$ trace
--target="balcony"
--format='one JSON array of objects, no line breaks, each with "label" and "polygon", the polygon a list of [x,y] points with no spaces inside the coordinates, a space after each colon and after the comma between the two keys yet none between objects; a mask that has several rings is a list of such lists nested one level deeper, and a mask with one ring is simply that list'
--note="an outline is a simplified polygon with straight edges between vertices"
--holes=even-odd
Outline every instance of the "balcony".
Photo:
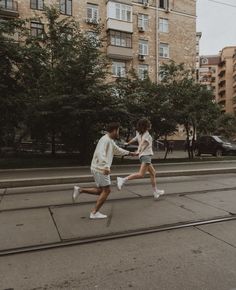
[{"label": "balcony", "polygon": [[129,60],[133,58],[133,52],[132,48],[130,48],[115,46],[109,45],[107,49],[107,56],[110,58],[122,60]]},{"label": "balcony", "polygon": [[18,7],[18,3],[17,1],[9,0],[0,0],[0,15],[6,17],[17,17],[19,16]]},{"label": "balcony", "polygon": [[133,23],[131,22],[122,21],[115,19],[109,18],[107,21],[107,30],[116,30],[124,32],[133,33]]},{"label": "balcony", "polygon": [[221,97],[222,99],[225,95],[226,91],[225,85],[224,87],[219,88],[219,94]]},{"label": "balcony", "polygon": [[225,76],[225,70],[222,70],[219,74],[218,76],[221,78],[224,76]]}]

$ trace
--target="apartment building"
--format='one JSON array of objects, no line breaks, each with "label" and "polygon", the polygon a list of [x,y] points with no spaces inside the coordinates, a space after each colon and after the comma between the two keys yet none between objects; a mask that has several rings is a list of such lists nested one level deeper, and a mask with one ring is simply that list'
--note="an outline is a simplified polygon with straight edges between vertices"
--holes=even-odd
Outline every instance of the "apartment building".
[{"label": "apartment building", "polygon": [[216,101],[218,101],[218,96],[219,98],[218,92],[218,88],[219,78],[218,73],[219,75],[219,70],[220,56],[218,55],[206,55],[200,57],[199,77],[199,82],[204,85],[206,85],[209,90],[212,90]]},{"label": "apartment building", "polygon": [[236,46],[231,47],[226,47],[217,55],[205,56],[201,56],[200,60],[199,79],[200,83],[205,84],[208,88],[213,90],[215,96],[215,100],[221,105],[221,109],[222,113],[236,113],[236,105],[234,101],[236,94]]},{"label": "apartment building", "polygon": [[[138,0],[134,1],[130,0],[76,0],[0,0],[0,18],[16,17],[25,18],[32,18],[30,25],[31,29],[33,35],[39,35],[45,28],[45,22],[43,19],[43,12],[45,5],[58,5],[62,15],[72,17],[81,24],[80,26],[83,31],[91,31],[93,26],[100,23],[104,26],[103,32],[107,40],[105,51],[111,62],[112,79],[124,76],[132,68],[136,71],[139,77],[143,79],[146,74],[154,81],[159,81],[160,67],[161,64],[171,59],[178,63],[183,62],[191,68],[195,68],[196,64],[196,0]],[[42,20],[38,21],[32,20],[34,18],[42,16]]]}]

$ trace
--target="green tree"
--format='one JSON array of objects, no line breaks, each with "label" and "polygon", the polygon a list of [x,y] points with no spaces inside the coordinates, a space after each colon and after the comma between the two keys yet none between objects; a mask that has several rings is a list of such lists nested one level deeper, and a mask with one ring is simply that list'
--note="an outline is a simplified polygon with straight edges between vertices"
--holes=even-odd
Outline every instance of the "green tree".
[{"label": "green tree", "polygon": [[231,114],[223,114],[218,118],[217,123],[216,135],[217,134],[223,136],[230,139],[235,138],[236,134],[236,116]]},{"label": "green tree", "polygon": [[56,142],[63,142],[68,149],[81,151],[81,159],[91,154],[91,148],[94,144],[96,137],[94,133],[102,124],[106,120],[102,117],[108,114],[108,109],[111,96],[108,86],[104,82],[107,71],[108,62],[101,51],[102,41],[100,38],[100,27],[95,28],[93,32],[88,34],[81,31],[77,22],[68,18],[61,18],[57,7],[48,7],[45,12],[46,21],[48,24],[43,34],[38,37],[33,37],[29,33],[24,46],[24,56],[26,60],[21,68],[23,76],[24,85],[27,89],[27,94],[31,96],[31,104],[29,107],[28,127],[31,128],[32,136],[41,141],[47,142],[49,140],[52,145],[52,155],[56,150],[55,146]]},{"label": "green tree", "polygon": [[166,64],[161,67],[162,76],[163,80],[162,83],[171,103],[175,117],[175,119],[179,124],[184,125],[187,135],[187,142],[189,158],[193,158],[194,154],[193,153],[194,146],[190,146],[190,135],[192,130],[193,139],[191,143],[194,144],[196,134],[200,134],[203,132],[209,132],[214,130],[216,125],[215,121],[218,117],[220,113],[219,106],[215,104],[212,92],[206,89],[206,87],[196,83],[194,74],[191,70],[187,69],[184,64],[176,64],[174,61]]},{"label": "green tree", "polygon": [[17,141],[17,131],[21,130],[22,123],[25,117],[24,110],[25,112],[25,106],[24,89],[22,86],[20,81],[21,77],[19,73],[18,68],[23,62],[20,45],[13,39],[17,30],[19,39],[24,30],[22,21],[1,21],[0,24],[0,90],[0,148],[3,146],[15,145]]}]

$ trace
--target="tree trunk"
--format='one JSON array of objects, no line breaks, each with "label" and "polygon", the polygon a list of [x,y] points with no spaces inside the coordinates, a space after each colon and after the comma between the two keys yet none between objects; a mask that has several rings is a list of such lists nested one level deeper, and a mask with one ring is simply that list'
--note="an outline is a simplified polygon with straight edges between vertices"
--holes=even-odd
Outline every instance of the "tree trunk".
[{"label": "tree trunk", "polygon": [[52,131],[51,138],[51,155],[55,156],[56,152],[56,141],[55,138],[56,140],[55,135],[55,131]]}]

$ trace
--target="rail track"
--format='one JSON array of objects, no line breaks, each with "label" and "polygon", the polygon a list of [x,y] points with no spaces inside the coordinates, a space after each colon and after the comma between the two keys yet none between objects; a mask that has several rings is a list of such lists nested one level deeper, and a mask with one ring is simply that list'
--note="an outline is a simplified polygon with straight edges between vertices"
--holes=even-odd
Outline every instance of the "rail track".
[{"label": "rail track", "polygon": [[202,220],[185,222],[184,223],[180,223],[157,226],[131,230],[123,232],[114,233],[101,235],[99,236],[95,236],[83,239],[79,238],[75,239],[63,240],[59,242],[30,246],[14,248],[4,250],[0,250],[0,256],[5,256],[19,254],[55,249],[72,246],[80,246],[93,243],[109,241],[119,239],[151,234],[187,228],[224,222],[228,222],[236,220],[236,215],[227,216],[217,217],[213,219]]}]

